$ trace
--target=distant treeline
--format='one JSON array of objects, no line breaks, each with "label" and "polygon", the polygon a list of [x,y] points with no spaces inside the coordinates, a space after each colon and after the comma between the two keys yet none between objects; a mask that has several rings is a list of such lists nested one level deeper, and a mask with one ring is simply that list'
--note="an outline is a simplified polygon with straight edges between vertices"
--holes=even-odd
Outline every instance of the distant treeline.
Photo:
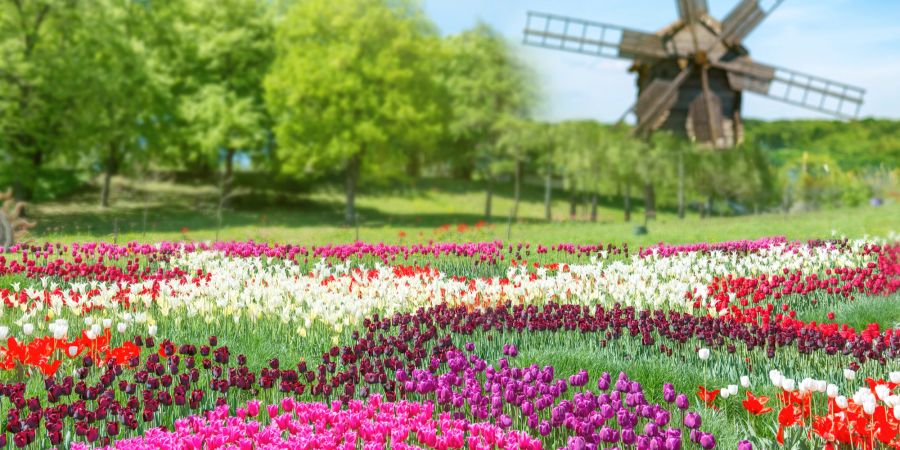
[{"label": "distant treeline", "polygon": [[746,140],[763,149],[775,165],[782,166],[788,162],[802,157],[803,152],[813,153],[829,157],[846,170],[857,170],[881,167],[896,168],[900,163],[900,121],[894,120],[868,118],[854,121],[808,120],[780,120],[774,121],[744,120]]}]

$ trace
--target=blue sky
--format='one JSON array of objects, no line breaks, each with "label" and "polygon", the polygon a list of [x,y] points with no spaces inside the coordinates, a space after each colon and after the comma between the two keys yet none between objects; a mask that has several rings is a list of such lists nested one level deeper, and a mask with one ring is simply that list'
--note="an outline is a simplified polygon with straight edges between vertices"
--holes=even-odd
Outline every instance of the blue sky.
[{"label": "blue sky", "polygon": [[[674,0],[423,0],[426,12],[445,34],[453,34],[469,28],[481,20],[491,25],[515,44],[540,77],[545,100],[538,115],[544,119],[594,118],[605,121],[615,121],[635,99],[634,77],[626,71],[629,61],[599,58],[520,45],[527,10],[556,13],[653,32],[673,21],[678,16]],[[900,118],[900,0],[786,0],[744,41],[754,59],[766,63],[816,75],[862,87],[867,90],[861,116]],[[781,118],[822,118],[827,116],[753,94],[745,94],[743,113],[745,117],[772,119]],[[711,14],[721,20],[738,0],[708,0]]]}]

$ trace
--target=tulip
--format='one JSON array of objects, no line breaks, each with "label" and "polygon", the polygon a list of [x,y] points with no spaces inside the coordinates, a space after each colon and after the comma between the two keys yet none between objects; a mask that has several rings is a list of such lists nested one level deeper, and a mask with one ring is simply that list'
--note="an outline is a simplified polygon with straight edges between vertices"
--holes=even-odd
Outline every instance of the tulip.
[{"label": "tulip", "polygon": [[33,334],[34,330],[34,325],[30,323],[27,323],[22,326],[23,332],[26,336],[29,336]]},{"label": "tulip", "polygon": [[710,356],[710,350],[707,348],[702,348],[698,350],[698,355],[701,360],[708,360]]}]

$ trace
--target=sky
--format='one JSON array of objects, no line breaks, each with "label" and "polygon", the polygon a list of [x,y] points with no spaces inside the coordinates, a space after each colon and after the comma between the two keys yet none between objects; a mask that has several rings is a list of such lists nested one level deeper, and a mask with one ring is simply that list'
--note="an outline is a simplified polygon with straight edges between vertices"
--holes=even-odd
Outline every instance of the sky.
[{"label": "sky", "polygon": [[[675,0],[424,0],[425,11],[444,34],[455,34],[473,26],[481,21],[491,25],[511,42],[538,75],[544,99],[537,116],[542,119],[554,121],[570,119],[592,118],[608,122],[617,120],[634,101],[636,94],[634,75],[627,72],[630,61],[596,57],[521,45],[523,30],[527,10],[545,12],[623,26],[652,33],[676,20],[677,12]],[[859,117],[900,118],[900,0],[785,0],[743,42],[755,60],[864,88],[867,92]],[[749,93],[744,96],[743,117],[767,119],[800,118],[829,118],[824,114],[779,102],[756,94]],[[738,0],[707,0],[711,15],[721,21]]]}]

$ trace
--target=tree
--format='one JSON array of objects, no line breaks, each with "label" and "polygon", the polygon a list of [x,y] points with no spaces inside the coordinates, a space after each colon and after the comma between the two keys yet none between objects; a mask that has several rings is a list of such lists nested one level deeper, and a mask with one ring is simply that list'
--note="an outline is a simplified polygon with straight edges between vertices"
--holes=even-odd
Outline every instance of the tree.
[{"label": "tree", "polygon": [[265,107],[262,81],[272,61],[274,49],[273,37],[274,29],[273,22],[265,3],[257,0],[190,0],[176,3],[179,11],[173,11],[179,56],[175,68],[179,80],[177,104],[185,139],[196,152],[200,161],[216,164],[224,162],[221,179],[221,196],[223,203],[230,193],[235,156],[240,152],[251,156],[258,153],[266,143],[269,120]]},{"label": "tree", "polygon": [[73,51],[87,63],[83,69],[72,75],[79,85],[77,114],[74,120],[78,142],[74,142],[91,161],[96,161],[103,174],[100,202],[103,208],[109,205],[111,178],[124,168],[149,157],[151,144],[159,126],[159,117],[167,111],[167,80],[159,67],[161,62],[158,54],[145,38],[152,24],[150,20],[151,10],[146,4],[125,0],[104,0],[80,7],[80,26],[74,36],[75,44]]},{"label": "tree", "polygon": [[73,85],[71,75],[85,65],[70,53],[72,29],[78,26],[75,3],[61,0],[10,0],[0,2],[0,106],[0,145],[6,157],[3,162],[13,183],[15,197],[20,200],[31,198],[40,169],[51,156],[61,148],[60,141],[66,139],[69,114],[76,105],[74,98],[77,88]]},{"label": "tree", "polygon": [[409,2],[389,2],[382,0],[309,0],[294,4],[277,27],[275,61],[265,80],[266,100],[274,121],[279,154],[285,169],[299,174],[307,170],[339,168],[345,176],[346,220],[349,224],[355,220],[355,199],[360,176],[365,164],[399,158],[396,149],[426,144],[440,136],[440,84],[433,69],[436,63],[432,50],[441,44],[434,28],[419,9]]},{"label": "tree", "polygon": [[526,119],[535,100],[533,76],[516,56],[502,37],[487,25],[480,22],[475,28],[451,37],[449,41],[449,62],[447,82],[452,101],[452,116],[449,131],[461,145],[465,161],[473,161],[475,170],[486,182],[485,217],[491,219],[493,193],[496,175],[504,169],[496,164],[504,157],[500,144],[507,126],[513,118]]}]

